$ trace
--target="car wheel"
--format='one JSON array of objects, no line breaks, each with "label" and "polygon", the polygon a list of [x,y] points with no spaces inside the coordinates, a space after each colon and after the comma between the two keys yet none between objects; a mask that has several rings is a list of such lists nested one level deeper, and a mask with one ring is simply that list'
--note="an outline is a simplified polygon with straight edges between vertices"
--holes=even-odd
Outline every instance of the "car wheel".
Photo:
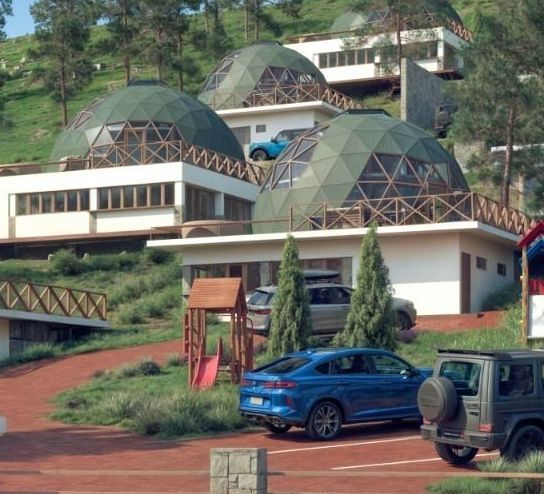
[{"label": "car wheel", "polygon": [[510,460],[517,460],[525,456],[531,452],[544,449],[544,433],[541,428],[534,425],[525,425],[515,431],[505,447],[500,454]]},{"label": "car wheel", "polygon": [[342,420],[342,415],[338,406],[332,402],[328,401],[320,402],[313,408],[305,428],[307,434],[311,439],[318,440],[330,440],[336,437],[340,432]]},{"label": "car wheel", "polygon": [[265,150],[259,149],[257,150],[256,150],[252,153],[251,158],[254,161],[264,161],[268,159],[268,155]]},{"label": "car wheel", "polygon": [[275,423],[269,422],[264,422],[263,425],[267,430],[273,433],[278,434],[285,433],[289,431],[292,427],[291,425],[280,422]]},{"label": "car wheel", "polygon": [[435,444],[435,448],[439,456],[445,461],[450,464],[457,465],[463,465],[473,460],[478,451],[478,448],[466,447],[436,442]]},{"label": "car wheel", "polygon": [[458,403],[458,399],[457,392],[454,385],[449,379],[442,377],[430,377],[423,382],[420,387],[417,394],[417,402],[420,413],[423,417],[432,422],[440,422],[448,420],[454,417],[457,411]]},{"label": "car wheel", "polygon": [[412,326],[410,317],[405,313],[400,311],[398,311],[396,315],[397,327],[398,331],[404,331],[409,330],[411,326]]}]

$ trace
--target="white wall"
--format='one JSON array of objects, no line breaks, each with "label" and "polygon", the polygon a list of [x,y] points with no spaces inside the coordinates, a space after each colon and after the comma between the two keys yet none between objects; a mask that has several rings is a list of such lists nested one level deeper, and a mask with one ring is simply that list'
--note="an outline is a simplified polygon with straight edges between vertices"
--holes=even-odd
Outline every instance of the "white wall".
[{"label": "white wall", "polygon": [[0,319],[0,358],[9,357],[9,346],[10,340],[9,325],[9,321],[5,319]]},{"label": "white wall", "polygon": [[[300,108],[293,111],[283,108],[284,111],[278,111],[276,107],[286,107],[289,105],[275,105],[275,111],[251,111],[247,110],[243,112],[225,110],[217,112],[230,128],[245,127],[250,127],[250,143],[268,141],[277,135],[280,131],[288,129],[312,128],[315,124],[327,120],[332,116],[330,111]],[[257,133],[256,126],[266,124],[266,131]],[[248,156],[249,144],[244,147],[244,151]]]},{"label": "white wall", "polygon": [[[460,238],[460,252],[464,252],[471,255],[471,311],[476,312],[481,310],[484,299],[490,294],[513,282],[514,278],[513,269],[514,261],[513,249],[503,245],[475,235],[462,234]],[[476,256],[487,259],[487,270],[483,270],[476,268]],[[506,267],[506,276],[502,276],[497,273],[497,263],[503,263]]]},{"label": "white wall", "polygon": [[[259,186],[186,163],[163,163],[156,164],[28,175],[0,177],[0,238],[10,238],[10,218],[14,224],[15,238],[83,234],[91,233],[91,213],[96,213],[96,232],[106,232],[144,230],[151,227],[176,225],[176,218],[173,208],[140,209],[119,211],[96,212],[96,188],[107,187],[174,182],[176,207],[181,208],[184,203],[182,181],[190,184],[254,202],[259,190]],[[28,193],[73,190],[90,189],[90,211],[27,215],[16,216],[16,207],[15,194],[20,193]]]}]

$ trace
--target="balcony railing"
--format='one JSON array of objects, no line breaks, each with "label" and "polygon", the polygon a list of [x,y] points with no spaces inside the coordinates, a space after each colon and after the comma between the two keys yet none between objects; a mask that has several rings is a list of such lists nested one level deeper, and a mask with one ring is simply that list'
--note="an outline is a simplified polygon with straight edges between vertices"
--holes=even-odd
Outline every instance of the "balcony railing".
[{"label": "balcony railing", "polygon": [[39,164],[30,163],[6,165],[0,166],[0,178],[7,176],[82,170],[100,168],[173,162],[181,161],[225,175],[258,185],[262,183],[266,170],[257,164],[238,159],[208,150],[199,146],[186,144],[182,141],[162,141],[158,142],[133,144],[115,143],[104,146],[97,146],[91,147],[90,157],[84,159],[70,158],[58,162]]},{"label": "balcony railing", "polygon": [[107,317],[107,294],[72,289],[68,288],[13,281],[0,281],[0,309],[38,313],[61,316],[106,321]]},{"label": "balcony railing", "polygon": [[503,207],[496,201],[481,195],[469,192],[456,192],[458,193],[410,197],[399,197],[339,203],[321,203],[292,205],[287,216],[265,221],[220,221],[211,219],[207,221],[188,222],[176,227],[153,228],[150,233],[150,239],[210,237],[249,234],[259,225],[259,230],[282,231],[294,232],[298,231],[343,229],[368,227],[374,221],[380,226],[404,226],[422,224],[438,224],[451,222],[476,221],[516,235],[522,235],[536,223],[529,215],[515,209]]}]

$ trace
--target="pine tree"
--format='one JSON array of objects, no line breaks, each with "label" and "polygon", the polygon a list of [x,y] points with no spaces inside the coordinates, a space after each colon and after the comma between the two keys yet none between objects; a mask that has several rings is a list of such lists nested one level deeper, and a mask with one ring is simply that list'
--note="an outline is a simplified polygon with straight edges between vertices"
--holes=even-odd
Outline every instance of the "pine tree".
[{"label": "pine tree", "polygon": [[[534,41],[544,39],[544,24],[526,13],[534,10],[534,0],[521,0],[517,3],[506,0],[497,0],[497,13],[480,14],[480,28],[471,44],[464,49],[465,71],[465,80],[451,86],[453,100],[457,102],[459,109],[455,115],[452,130],[455,139],[471,142],[477,139],[485,144],[485,148],[472,158],[468,165],[476,171],[481,179],[488,179],[500,188],[500,203],[509,207],[512,176],[518,173],[527,178],[534,178],[538,182],[544,182],[541,165],[544,158],[544,75],[541,62],[544,49]],[[496,153],[490,153],[491,146],[504,146],[505,151],[502,158]]]},{"label": "pine tree", "polygon": [[299,263],[298,250],[294,237],[289,234],[284,247],[283,256],[278,275],[278,287],[274,299],[272,310],[272,317],[268,342],[268,352],[270,356],[278,356],[285,353],[302,349],[306,346],[312,330],[308,292],[305,286],[304,275]]},{"label": "pine tree", "polygon": [[40,74],[46,88],[50,90],[52,98],[59,102],[61,109],[63,127],[68,124],[67,105],[69,98],[92,79],[92,69],[90,63],[85,57],[85,50],[90,34],[90,27],[95,24],[98,13],[98,4],[91,0],[37,0],[31,7],[31,12],[36,26],[35,37],[38,47],[30,53],[34,56],[47,56],[51,60],[51,64],[43,68]]},{"label": "pine tree", "polygon": [[388,269],[383,259],[377,237],[376,226],[374,223],[362,240],[360,261],[355,290],[352,295],[350,310],[344,330],[337,334],[334,340],[335,344],[357,347],[383,348],[393,350],[396,345],[396,338],[395,317],[392,307],[392,291],[389,279]]},{"label": "pine tree", "polygon": [[5,17],[13,14],[12,7],[12,0],[0,0],[0,41],[4,40],[6,35],[4,31],[5,23]]},{"label": "pine tree", "polygon": [[138,0],[106,0],[105,9],[105,16],[108,21],[107,26],[109,34],[109,38],[103,45],[103,49],[107,50],[111,53],[116,53],[121,57],[125,73],[125,82],[128,83],[131,78],[131,60],[137,51],[136,43],[137,35],[137,4]]}]

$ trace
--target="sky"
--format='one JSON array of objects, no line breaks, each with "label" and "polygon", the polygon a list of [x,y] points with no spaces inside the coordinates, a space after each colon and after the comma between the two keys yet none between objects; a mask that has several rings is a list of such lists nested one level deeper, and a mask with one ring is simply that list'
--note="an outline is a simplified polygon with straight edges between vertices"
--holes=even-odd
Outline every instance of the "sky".
[{"label": "sky", "polygon": [[30,14],[29,9],[34,0],[13,0],[12,4],[14,15],[6,17],[6,23],[5,30],[9,39],[10,38],[20,36],[32,33],[34,30],[32,17]]}]

